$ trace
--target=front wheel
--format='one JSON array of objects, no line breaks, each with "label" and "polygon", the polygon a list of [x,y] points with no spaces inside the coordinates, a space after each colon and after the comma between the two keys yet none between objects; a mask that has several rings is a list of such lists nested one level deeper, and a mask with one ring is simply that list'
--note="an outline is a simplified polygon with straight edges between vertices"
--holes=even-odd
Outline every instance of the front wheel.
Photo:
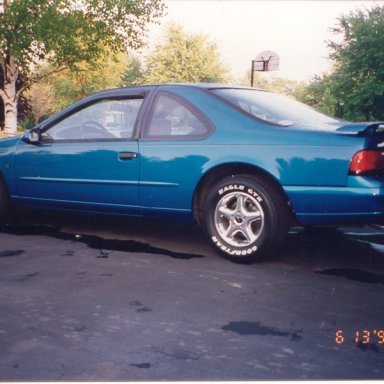
[{"label": "front wheel", "polygon": [[0,176],[0,228],[4,225],[5,225],[8,219],[9,219],[10,207],[10,201],[8,191],[4,182]]},{"label": "front wheel", "polygon": [[226,257],[235,261],[246,261],[253,260],[273,251],[282,243],[288,231],[290,220],[290,213],[287,200],[284,195],[276,186],[260,177],[244,175],[236,175],[224,179],[218,182],[209,190],[203,209],[203,225],[214,247]]}]

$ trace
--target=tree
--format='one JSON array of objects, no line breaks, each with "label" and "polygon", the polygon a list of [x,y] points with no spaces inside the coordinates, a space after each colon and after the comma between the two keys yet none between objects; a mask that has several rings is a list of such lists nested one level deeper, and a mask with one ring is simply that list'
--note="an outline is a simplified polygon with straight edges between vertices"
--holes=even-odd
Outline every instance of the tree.
[{"label": "tree", "polygon": [[[269,81],[265,75],[255,71],[254,74],[254,85],[253,83],[254,88],[263,89],[267,90],[269,85]],[[239,84],[244,86],[249,87],[251,83],[251,70],[247,70],[245,74],[241,77],[235,80],[235,82]]]},{"label": "tree", "polygon": [[153,83],[164,82],[225,82],[228,78],[228,70],[221,64],[216,43],[209,41],[206,36],[199,34],[187,34],[182,27],[174,24],[167,27],[165,40],[156,46],[154,52],[147,57],[147,67],[141,82]]},{"label": "tree", "polygon": [[312,103],[331,113],[349,120],[384,120],[384,6],[377,5],[370,10],[358,10],[342,16],[338,19],[338,24],[333,28],[333,32],[341,37],[340,42],[329,41],[328,46],[331,51],[330,57],[334,60],[334,69],[331,74],[315,78],[310,85],[307,96],[317,97]]},{"label": "tree", "polygon": [[[257,88],[266,90],[284,95],[289,96],[296,99],[301,99],[303,93],[307,87],[305,83],[280,77],[269,76],[268,72],[260,72],[256,71],[254,74],[254,88]],[[251,80],[251,72],[252,71],[248,70],[245,76],[236,82],[244,86],[250,86]]]},{"label": "tree", "polygon": [[[60,71],[67,68],[76,69],[83,62],[89,63],[99,58],[107,46],[113,53],[125,51],[129,48],[138,48],[143,45],[146,29],[146,24],[155,20],[162,15],[164,8],[162,0],[36,0],[3,0],[0,10],[0,67],[3,74],[4,82],[0,86],[0,96],[4,103],[5,123],[5,134],[10,135],[16,134],[17,114],[17,102],[22,92],[39,79],[33,73],[34,68],[44,60],[51,64],[54,72]],[[17,90],[16,83],[21,74],[27,80],[23,87]]]},{"label": "tree", "polygon": [[38,86],[34,86],[37,84],[34,84],[28,92],[29,100],[29,104],[33,121],[35,125],[39,123],[42,119],[48,116],[53,112],[54,98],[53,91],[49,84],[38,84]]},{"label": "tree", "polygon": [[335,33],[343,36],[342,42],[328,42],[332,52],[331,57],[336,63],[336,68],[332,76],[334,93],[344,99],[344,113],[348,118],[369,120],[374,119],[384,119],[384,53],[383,49],[384,43],[384,6],[375,6],[370,10],[359,10],[340,17],[338,26],[333,29]]},{"label": "tree", "polygon": [[[78,65],[77,70],[71,71],[68,69],[47,78],[44,74],[54,72],[53,68],[49,65],[45,65],[41,67],[36,75],[42,79],[38,82],[33,84],[30,89],[26,92],[30,108],[30,114],[35,124],[52,114],[61,110],[76,101],[83,98],[88,95],[105,89],[109,89],[123,86],[133,84],[135,79],[140,78],[140,72],[137,73],[137,63],[141,63],[135,57],[124,53],[113,54],[107,49],[99,59],[91,63],[84,62]],[[104,70],[108,67],[108,71]]]},{"label": "tree", "polygon": [[125,71],[123,74],[122,79],[124,86],[127,86],[141,84],[143,81],[144,72],[142,66],[141,62],[139,58],[135,56],[128,56]]},{"label": "tree", "polygon": [[49,82],[51,85],[55,101],[53,107],[53,111],[57,112],[77,100],[81,99],[90,94],[97,92],[101,90],[119,87],[124,85],[122,77],[126,68],[128,59],[127,54],[114,54],[107,49],[101,57],[90,64],[85,62],[81,63],[75,71],[66,70],[54,77]]},{"label": "tree", "polygon": [[343,114],[341,109],[344,104],[341,93],[338,98],[334,93],[334,85],[332,77],[328,74],[323,74],[321,75],[317,75],[311,80],[310,84],[305,87],[297,94],[299,100],[329,115],[341,117],[342,113]]},{"label": "tree", "polygon": [[[24,118],[28,115],[29,111],[29,105],[26,97],[22,95],[21,95],[18,102],[17,109],[18,116]],[[5,118],[4,113],[4,104],[2,99],[0,96],[0,128],[3,126]],[[21,74],[18,79],[16,83],[16,89],[18,90],[25,85],[25,80]],[[0,85],[4,85],[4,74],[0,69]]]}]

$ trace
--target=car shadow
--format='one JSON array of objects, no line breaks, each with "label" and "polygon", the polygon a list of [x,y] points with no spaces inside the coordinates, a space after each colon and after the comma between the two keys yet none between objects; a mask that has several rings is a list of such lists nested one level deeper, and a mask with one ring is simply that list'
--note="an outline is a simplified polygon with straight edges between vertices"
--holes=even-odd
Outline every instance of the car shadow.
[{"label": "car shadow", "polygon": [[[26,212],[18,222],[7,226],[5,232],[20,235],[50,236],[62,239],[70,239],[85,243],[91,248],[131,252],[159,254],[186,260],[193,258],[210,257],[217,257],[216,251],[210,245],[199,227],[192,225],[104,216],[65,214],[60,214],[49,212],[39,213],[38,218],[35,212]],[[284,244],[275,254],[252,264],[262,264],[287,268],[300,268],[317,272],[338,275],[348,273],[357,275],[356,270],[371,273],[384,272],[384,231],[367,228],[360,229],[348,228],[344,229],[310,227],[306,229],[300,228],[294,228],[290,231]]]},{"label": "car shadow", "polygon": [[273,260],[269,261],[272,263],[281,263],[316,271],[316,272],[338,276],[344,275],[359,280],[358,275],[360,271],[362,276],[360,280],[364,281],[364,273],[372,274],[372,281],[377,274],[379,282],[384,270],[384,232],[367,227],[362,229],[356,228],[327,228],[315,227],[304,229],[300,228],[294,229],[290,232],[284,245]]}]

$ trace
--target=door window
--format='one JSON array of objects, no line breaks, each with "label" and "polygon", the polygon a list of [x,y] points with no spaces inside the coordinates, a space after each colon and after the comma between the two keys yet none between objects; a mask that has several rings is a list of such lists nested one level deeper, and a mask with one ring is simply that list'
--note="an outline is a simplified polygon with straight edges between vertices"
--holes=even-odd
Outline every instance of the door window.
[{"label": "door window", "polygon": [[43,136],[52,140],[94,140],[132,138],[134,133],[134,126],[143,99],[126,99],[124,100],[103,100],[82,109],[76,112],[53,126],[44,132]]}]

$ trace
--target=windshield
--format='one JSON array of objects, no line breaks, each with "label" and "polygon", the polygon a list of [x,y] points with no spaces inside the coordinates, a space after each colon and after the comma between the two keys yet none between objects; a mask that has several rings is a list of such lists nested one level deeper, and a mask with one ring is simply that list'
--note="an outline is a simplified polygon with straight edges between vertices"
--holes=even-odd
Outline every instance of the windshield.
[{"label": "windshield", "polygon": [[283,126],[300,125],[315,129],[329,129],[336,126],[338,127],[342,125],[340,120],[328,116],[306,105],[285,96],[265,91],[246,89],[237,89],[223,88],[221,89],[213,89],[212,91],[237,106],[256,117],[266,121],[282,125]]}]

